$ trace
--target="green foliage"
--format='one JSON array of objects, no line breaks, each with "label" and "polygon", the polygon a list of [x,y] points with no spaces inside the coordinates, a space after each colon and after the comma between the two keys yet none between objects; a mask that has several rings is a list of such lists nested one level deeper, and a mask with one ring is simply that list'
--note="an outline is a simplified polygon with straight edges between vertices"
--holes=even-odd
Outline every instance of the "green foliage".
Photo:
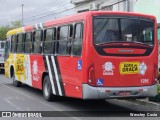
[{"label": "green foliage", "polygon": [[11,28],[13,29],[21,27],[21,22],[19,21],[13,21],[15,22],[11,22]]},{"label": "green foliage", "polygon": [[0,28],[0,40],[5,40],[6,38],[6,34],[10,29],[10,27],[8,26],[3,26],[1,27]]},{"label": "green foliage", "polygon": [[10,23],[12,24],[9,26],[10,25],[2,26],[0,28],[0,40],[5,40],[6,39],[6,35],[9,30],[21,27],[21,22],[19,21],[15,21]]},{"label": "green foliage", "polygon": [[160,85],[158,85],[157,90],[158,94],[160,94]]}]

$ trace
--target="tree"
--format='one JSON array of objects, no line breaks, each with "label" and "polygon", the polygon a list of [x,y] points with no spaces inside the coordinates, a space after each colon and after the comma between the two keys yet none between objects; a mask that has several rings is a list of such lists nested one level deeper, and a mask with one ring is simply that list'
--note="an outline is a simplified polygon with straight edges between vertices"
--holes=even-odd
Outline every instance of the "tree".
[{"label": "tree", "polygon": [[6,35],[9,30],[21,27],[21,22],[19,21],[15,21],[10,23],[12,24],[9,26],[10,25],[2,26],[0,28],[0,40],[5,40],[6,39]]},{"label": "tree", "polygon": [[0,28],[0,40],[5,40],[6,38],[6,34],[10,29],[10,27],[8,26],[3,26],[1,27]]},{"label": "tree", "polygon": [[22,26],[20,21],[13,21],[15,22],[11,22],[11,28],[13,29],[18,28]]}]

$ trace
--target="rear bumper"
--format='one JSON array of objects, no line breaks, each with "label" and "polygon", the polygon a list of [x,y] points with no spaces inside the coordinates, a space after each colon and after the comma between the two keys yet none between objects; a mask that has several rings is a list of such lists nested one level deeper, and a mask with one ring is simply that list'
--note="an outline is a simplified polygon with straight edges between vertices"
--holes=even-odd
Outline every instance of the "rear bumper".
[{"label": "rear bumper", "polygon": [[[87,85],[89,84],[84,84],[82,85],[83,93],[83,99],[102,99],[119,98],[134,97],[138,98],[136,97],[152,97],[156,96],[157,92],[157,84],[150,86],[134,87],[94,87]],[[131,94],[126,96],[120,96],[119,93],[121,91],[130,91]]]}]

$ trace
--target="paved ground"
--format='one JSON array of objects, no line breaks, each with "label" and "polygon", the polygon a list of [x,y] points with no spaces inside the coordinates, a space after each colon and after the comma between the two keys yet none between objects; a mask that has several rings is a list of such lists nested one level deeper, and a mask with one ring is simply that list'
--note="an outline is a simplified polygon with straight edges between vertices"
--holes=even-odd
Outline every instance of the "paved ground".
[{"label": "paved ground", "polygon": [[[97,101],[84,101],[76,99],[66,98],[61,99],[60,101],[54,102],[48,102],[43,99],[42,92],[38,90],[25,85],[22,87],[18,88],[13,86],[11,80],[7,78],[2,74],[0,76],[0,111],[23,111],[21,112],[28,111],[60,111],[58,112],[54,112],[54,114],[60,114],[63,116],[69,116],[64,118],[67,120],[73,119],[80,120],[85,118],[86,119],[90,120],[96,119],[94,120],[101,119],[110,120],[114,119],[123,120],[133,119],[134,120],[138,118],[134,117],[130,117],[128,118],[126,117],[122,118],[122,117],[118,117],[112,118],[117,115],[116,114],[120,116],[121,112],[123,117],[123,111],[130,111],[134,112],[139,111],[160,111],[160,108],[144,105],[140,105],[136,103],[135,104],[124,100],[117,100]],[[93,119],[93,116],[105,116],[103,115],[107,113],[99,112],[90,113],[85,111],[93,111],[93,110],[97,111],[101,110],[102,111],[112,111],[111,114],[113,113],[112,117],[99,117],[101,118],[94,117]],[[157,119],[158,120],[159,118],[148,117],[144,119],[149,120],[151,119],[155,120]],[[79,111],[77,116],[77,112],[63,112],[66,111]],[[61,117],[56,117],[58,118],[53,118],[56,119],[65,119]],[[0,120],[5,120],[8,118],[0,118]],[[43,119],[54,119],[52,118],[40,118]],[[14,118],[14,120],[18,120],[20,118]],[[137,119],[142,119],[143,119],[143,117],[141,117]]]}]

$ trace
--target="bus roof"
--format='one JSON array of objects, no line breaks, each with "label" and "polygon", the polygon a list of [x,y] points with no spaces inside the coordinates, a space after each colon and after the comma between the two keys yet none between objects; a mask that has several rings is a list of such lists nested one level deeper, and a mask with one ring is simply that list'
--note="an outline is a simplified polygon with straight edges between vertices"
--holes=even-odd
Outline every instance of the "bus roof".
[{"label": "bus roof", "polygon": [[74,21],[85,20],[85,19],[87,16],[102,15],[106,14],[111,15],[111,14],[118,15],[134,16],[144,17],[152,19],[156,19],[153,15],[149,15],[136,13],[130,12],[121,12],[105,11],[89,11],[85,12],[79,13],[73,15],[67,16],[61,18],[55,19],[48,21],[46,21],[46,22],[33,25],[26,26],[19,28],[8,31],[7,36],[14,35],[14,34],[26,32],[33,31],[33,30],[41,28],[41,30],[44,26],[44,28],[48,28],[53,26],[62,24],[67,23]]}]

